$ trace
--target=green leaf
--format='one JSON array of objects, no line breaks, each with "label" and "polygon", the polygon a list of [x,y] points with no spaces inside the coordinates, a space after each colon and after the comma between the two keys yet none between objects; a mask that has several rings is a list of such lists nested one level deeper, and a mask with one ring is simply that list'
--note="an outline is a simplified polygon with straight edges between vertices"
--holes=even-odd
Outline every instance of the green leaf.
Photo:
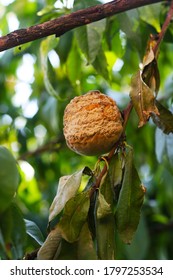
[{"label": "green leaf", "polygon": [[43,235],[42,234],[38,226],[32,221],[25,219],[24,222],[25,220],[26,230],[27,234],[33,238],[39,245],[42,245],[44,241]]},{"label": "green leaf", "polygon": [[[2,215],[1,213],[0,220],[0,228],[2,236],[0,243],[1,245],[4,249],[4,251],[6,251],[5,246],[6,248],[6,245],[11,243],[11,236],[13,225],[13,223],[11,211],[11,207],[9,206],[3,213]],[[8,251],[7,254],[8,256]]]},{"label": "green leaf", "polygon": [[[40,109],[40,111],[42,119],[44,122],[48,131],[51,133],[56,134],[59,132],[59,117],[58,113],[59,109],[58,102],[53,96],[49,96],[46,101],[46,102]],[[50,121],[51,119],[51,123]]]},{"label": "green leaf", "polygon": [[24,253],[24,248],[26,239],[26,235],[24,221],[20,211],[14,203],[11,203],[10,205],[3,213],[0,217],[0,234],[1,232],[0,241],[0,249],[1,247],[0,253],[1,255],[2,251],[3,251],[5,255],[5,258],[14,259],[20,259],[23,257]]},{"label": "green leaf", "polygon": [[84,1],[78,0],[74,0],[74,6],[75,10],[83,9],[85,8],[99,4],[100,4],[100,1],[96,0],[82,0]]},{"label": "green leaf", "polygon": [[7,256],[5,243],[4,238],[0,227],[0,260],[8,259],[7,258]]},{"label": "green leaf", "polygon": [[99,50],[98,55],[96,57],[94,62],[92,63],[94,67],[98,74],[100,74],[104,79],[108,81],[109,79],[108,65],[107,61],[106,56],[102,48],[102,46]]},{"label": "green leaf", "polygon": [[87,168],[83,168],[82,170],[78,171],[71,175],[64,176],[59,179],[58,190],[57,188],[57,193],[50,207],[49,212],[49,222],[51,221],[61,212],[65,205],[67,201],[75,195],[79,188],[81,183],[83,173],[85,173],[85,169]]},{"label": "green leaf", "polygon": [[115,259],[115,223],[114,216],[112,212],[113,205],[112,207],[113,199],[112,192],[109,175],[107,175],[102,183],[102,185],[100,186],[97,198],[96,205],[96,234],[97,250],[98,258],[103,260],[110,259]]},{"label": "green leaf", "polygon": [[74,242],[78,240],[81,230],[83,226],[86,221],[88,214],[90,203],[90,201],[89,192],[82,192],[73,197],[67,202],[65,206],[63,215],[59,223],[59,226],[61,230],[62,234],[62,236],[66,241],[70,242]]},{"label": "green leaf", "polygon": [[48,5],[44,7],[44,8],[37,12],[38,17],[39,16],[42,16],[49,13],[53,13],[55,9],[56,8],[52,5]]},{"label": "green leaf", "polygon": [[12,209],[12,218],[14,222],[13,224],[12,237],[12,252],[15,259],[22,259],[24,255],[24,250],[26,242],[26,229],[24,220],[21,212],[19,208],[14,204],[11,205]]},{"label": "green leaf", "polygon": [[51,49],[55,48],[58,42],[58,40],[53,37],[55,36],[50,36],[41,42],[40,50],[41,58],[41,64],[44,77],[44,82],[46,89],[50,95],[56,98],[58,97],[57,93],[53,87],[50,81],[49,77],[48,60],[48,54]]},{"label": "green leaf", "polygon": [[92,236],[87,223],[85,223],[82,228],[79,238],[78,242],[77,243],[77,255],[79,260],[96,260],[97,258],[97,256],[94,245],[92,238]]},{"label": "green leaf", "polygon": [[153,114],[152,115],[153,122],[166,134],[173,133],[173,114],[167,109],[159,102],[156,99],[156,106],[159,112],[159,115]]},{"label": "green leaf", "polygon": [[80,81],[81,73],[81,58],[80,53],[78,47],[75,42],[74,42],[70,52],[68,56],[67,63],[67,73],[69,78],[72,83],[72,84],[76,85],[76,83],[79,79]]},{"label": "green leaf", "polygon": [[138,9],[140,16],[141,19],[149,24],[155,28],[158,33],[161,31],[160,20],[161,5],[160,4],[156,4],[154,5],[147,5],[139,9]]},{"label": "green leaf", "polygon": [[120,192],[119,198],[115,215],[116,219],[117,229],[120,236],[122,240],[126,243],[131,243],[133,237],[136,231],[139,222],[140,216],[141,208],[143,204],[144,196],[144,189],[141,184],[139,177],[133,162],[133,150],[130,148],[127,152],[125,156],[125,167],[122,185]]},{"label": "green leaf", "polygon": [[7,209],[11,202],[17,190],[19,183],[19,173],[17,168],[17,164],[15,159],[8,149],[2,146],[0,146],[0,214]]},{"label": "green leaf", "polygon": [[66,62],[68,56],[72,46],[73,38],[73,33],[74,32],[70,31],[66,33],[61,36],[60,36],[57,48],[56,49],[62,63]]},{"label": "green leaf", "polygon": [[101,44],[102,36],[106,26],[106,20],[104,19],[99,21],[91,23],[90,24],[76,29],[76,35],[78,43],[81,49],[85,54],[87,58],[89,64],[92,64],[95,60],[99,52]]},{"label": "green leaf", "polygon": [[61,245],[62,239],[61,232],[59,228],[59,226],[56,226],[49,234],[41,248],[39,250],[37,255],[37,259],[40,260],[53,260],[58,259],[58,257],[60,253],[61,249]]},{"label": "green leaf", "polygon": [[128,41],[133,48],[139,52],[142,46],[142,39],[140,35],[139,26],[139,15],[136,9],[129,11],[119,14],[121,15],[116,15],[116,17],[119,23],[120,27],[121,30],[126,34]]}]

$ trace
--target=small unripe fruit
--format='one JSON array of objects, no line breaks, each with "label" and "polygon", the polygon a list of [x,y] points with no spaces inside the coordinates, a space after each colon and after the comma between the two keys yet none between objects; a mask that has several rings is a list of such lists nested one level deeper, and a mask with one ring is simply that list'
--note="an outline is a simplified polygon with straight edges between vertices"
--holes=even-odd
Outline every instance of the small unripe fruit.
[{"label": "small unripe fruit", "polygon": [[80,96],[76,97],[70,101],[65,110],[64,115],[64,134],[68,147],[77,153],[85,155],[100,155],[109,152],[121,135],[123,130],[121,114],[114,100],[98,91],[92,91]]}]

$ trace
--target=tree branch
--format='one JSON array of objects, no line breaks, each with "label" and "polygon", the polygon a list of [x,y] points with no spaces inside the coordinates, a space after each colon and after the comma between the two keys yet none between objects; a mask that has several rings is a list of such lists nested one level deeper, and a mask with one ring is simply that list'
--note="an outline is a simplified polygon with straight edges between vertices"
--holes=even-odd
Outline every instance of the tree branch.
[{"label": "tree branch", "polygon": [[40,147],[35,150],[31,151],[28,151],[24,153],[18,157],[18,160],[26,160],[31,157],[37,156],[43,153],[47,152],[51,153],[49,152],[57,151],[61,148],[63,143],[64,143],[64,137],[62,136],[57,137],[59,138],[54,139]]},{"label": "tree branch", "polygon": [[23,44],[29,42],[54,34],[58,37],[70,30],[74,29],[74,28],[88,24],[119,13],[136,8],[150,4],[161,2],[168,2],[165,0],[115,0],[108,3],[94,6],[85,9],[79,10],[70,14],[62,16],[56,19],[52,20],[33,26],[23,29],[16,30],[0,38],[0,52]]}]

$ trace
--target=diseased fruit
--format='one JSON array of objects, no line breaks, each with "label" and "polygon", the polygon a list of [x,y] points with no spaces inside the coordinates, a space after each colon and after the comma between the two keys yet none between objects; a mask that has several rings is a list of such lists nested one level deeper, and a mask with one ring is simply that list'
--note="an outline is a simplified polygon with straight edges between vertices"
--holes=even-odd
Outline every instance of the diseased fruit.
[{"label": "diseased fruit", "polygon": [[19,182],[19,175],[15,159],[9,151],[9,150],[2,146],[0,146],[0,214],[5,210],[7,209],[11,202],[17,189]]},{"label": "diseased fruit", "polygon": [[117,106],[115,101],[111,98],[95,90],[74,98],[70,102],[67,106],[64,113],[64,134],[68,147],[77,153],[85,155],[100,155],[109,152],[121,135],[123,130],[121,114]]}]

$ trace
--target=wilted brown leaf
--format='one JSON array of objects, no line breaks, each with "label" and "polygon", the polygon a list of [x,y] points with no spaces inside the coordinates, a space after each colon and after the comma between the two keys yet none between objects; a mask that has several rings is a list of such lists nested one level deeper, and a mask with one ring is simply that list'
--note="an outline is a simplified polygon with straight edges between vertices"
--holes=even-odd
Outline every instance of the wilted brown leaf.
[{"label": "wilted brown leaf", "polygon": [[131,86],[130,96],[133,103],[133,105],[136,111],[139,118],[139,127],[142,127],[148,120],[152,113],[155,113],[157,116],[159,113],[157,108],[155,105],[155,98],[153,92],[142,79],[142,73],[140,70],[132,77]]},{"label": "wilted brown leaf", "polygon": [[157,64],[157,61],[154,55],[152,48],[150,48],[150,49],[146,54],[144,57],[143,62],[142,75],[141,75],[143,80],[152,91],[157,95],[160,85],[160,76]]},{"label": "wilted brown leaf", "polygon": [[152,115],[153,122],[166,134],[173,133],[173,114],[167,109],[159,102],[156,99],[156,105],[159,111],[159,115],[153,114]]},{"label": "wilted brown leaf", "polygon": [[50,260],[57,259],[59,254],[60,254],[61,247],[61,243],[62,239],[61,232],[58,226],[56,226],[56,228],[51,231],[47,237],[45,241],[38,252],[37,259],[40,260]]}]

